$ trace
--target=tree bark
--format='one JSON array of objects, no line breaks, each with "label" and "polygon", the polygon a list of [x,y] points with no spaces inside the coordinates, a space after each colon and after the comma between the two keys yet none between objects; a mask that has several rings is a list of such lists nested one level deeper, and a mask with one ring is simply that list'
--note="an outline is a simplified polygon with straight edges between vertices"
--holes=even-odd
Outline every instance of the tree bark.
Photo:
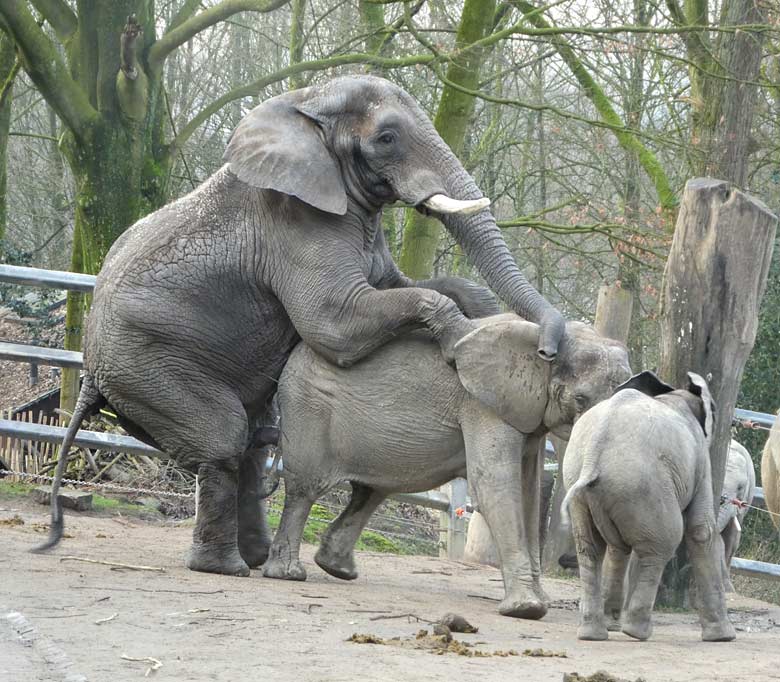
[{"label": "tree bark", "polygon": [[0,259],[4,252],[4,241],[7,217],[7,151],[9,138],[13,92],[13,82],[18,65],[15,58],[15,52],[12,40],[0,30]]},{"label": "tree bark", "polygon": [[[661,316],[661,377],[673,386],[685,385],[688,371],[698,372],[707,381],[716,407],[714,432],[711,437],[710,456],[712,471],[713,498],[717,509],[724,478],[731,423],[744,367],[754,343],[758,326],[758,311],[765,288],[774,244],[777,219],[761,202],[735,189],[725,181],[699,178],[687,183],[664,276]],[[688,580],[680,577],[685,558],[679,555],[664,581],[665,599],[679,605],[685,604]]]}]

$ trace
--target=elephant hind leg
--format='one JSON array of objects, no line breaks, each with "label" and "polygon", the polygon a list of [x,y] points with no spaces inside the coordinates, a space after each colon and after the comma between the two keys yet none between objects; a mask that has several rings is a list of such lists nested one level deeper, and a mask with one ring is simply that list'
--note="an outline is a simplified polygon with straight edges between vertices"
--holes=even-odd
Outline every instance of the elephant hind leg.
[{"label": "elephant hind leg", "polygon": [[602,584],[605,595],[605,603],[604,608],[607,631],[620,631],[621,610],[623,605],[625,576],[628,563],[631,554],[621,548],[610,545],[607,548],[603,568]]},{"label": "elephant hind leg", "polygon": [[604,603],[601,587],[602,564],[606,550],[606,543],[596,527],[587,504],[575,498],[570,505],[570,513],[579,566],[581,587],[580,616],[580,624],[578,630],[578,638],[582,640],[598,641],[608,639],[608,633],[604,618]]},{"label": "elephant hind leg", "polygon": [[331,525],[323,536],[314,560],[323,570],[335,577],[346,580],[354,580],[358,576],[354,559],[354,548],[364,527],[375,510],[384,500],[386,496],[372,488],[352,482],[352,493],[348,505]]},{"label": "elephant hind leg", "polygon": [[268,557],[263,566],[263,576],[270,578],[302,581],[306,580],[307,574],[299,558],[300,545],[305,525],[312,506],[319,495],[315,492],[301,490],[296,484],[294,479],[291,475],[285,481],[285,502],[279,526],[270,547]]},{"label": "elephant hind leg", "polygon": [[636,553],[631,557],[632,566],[630,572],[631,581],[630,594],[624,609],[621,629],[623,633],[640,640],[647,640],[652,635],[652,612],[663,571],[666,564],[672,555],[672,553],[661,556],[655,554],[643,555]]},{"label": "elephant hind leg", "polygon": [[262,488],[266,456],[264,450],[254,451],[245,452],[239,465],[238,488],[238,545],[240,554],[250,568],[256,568],[267,560],[271,539],[266,520],[265,505],[262,496]]}]

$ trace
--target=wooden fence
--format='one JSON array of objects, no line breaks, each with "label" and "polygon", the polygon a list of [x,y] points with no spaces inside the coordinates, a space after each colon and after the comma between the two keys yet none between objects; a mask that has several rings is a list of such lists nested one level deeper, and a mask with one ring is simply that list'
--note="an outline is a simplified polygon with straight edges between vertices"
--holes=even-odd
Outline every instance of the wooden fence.
[{"label": "wooden fence", "polygon": [[[58,446],[54,443],[21,439],[6,435],[0,434],[0,460],[6,469],[29,474],[37,474],[44,473],[49,469],[56,455]],[[39,412],[36,419],[32,411],[17,413],[10,410],[0,410],[0,419],[6,419],[14,421],[47,426],[61,426],[61,420],[57,415],[49,416]],[[6,480],[15,481],[21,481],[22,477],[9,473]]]}]

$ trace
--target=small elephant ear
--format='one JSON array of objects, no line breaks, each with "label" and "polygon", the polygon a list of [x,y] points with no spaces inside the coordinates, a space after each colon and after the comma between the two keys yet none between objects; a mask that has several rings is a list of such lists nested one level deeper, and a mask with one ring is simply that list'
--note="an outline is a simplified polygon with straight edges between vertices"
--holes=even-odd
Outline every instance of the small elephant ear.
[{"label": "small elephant ear", "polygon": [[615,389],[614,393],[627,389],[633,389],[652,397],[671,392],[676,389],[661,380],[656,374],[650,371],[646,370],[631,377]]},{"label": "small elephant ear", "polygon": [[303,110],[307,99],[315,97],[312,89],[308,88],[267,100],[247,114],[234,131],[223,158],[231,170],[242,181],[256,188],[269,189],[293,196],[320,210],[343,216],[347,209],[347,196],[338,164],[325,144],[323,134],[316,120]]},{"label": "small elephant ear", "polygon": [[701,399],[703,414],[703,420],[702,427],[707,438],[713,434],[715,405],[706,382],[701,376],[693,372],[687,372],[688,383],[687,390]]},{"label": "small elephant ear", "polygon": [[486,319],[481,326],[458,341],[454,348],[454,354],[458,375],[465,389],[482,403],[492,409],[505,421],[522,433],[532,433],[543,423],[545,410],[548,402],[548,390],[550,378],[550,363],[544,361],[537,354],[539,326],[516,317],[508,320],[506,314]]}]

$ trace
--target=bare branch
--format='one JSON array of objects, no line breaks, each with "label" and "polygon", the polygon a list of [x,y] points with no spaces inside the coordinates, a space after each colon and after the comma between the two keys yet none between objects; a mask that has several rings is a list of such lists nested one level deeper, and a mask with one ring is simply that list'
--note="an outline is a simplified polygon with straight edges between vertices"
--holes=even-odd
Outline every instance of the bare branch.
[{"label": "bare branch", "polygon": [[54,30],[59,40],[63,42],[69,38],[76,32],[78,24],[77,17],[66,3],[62,0],[31,0],[31,4],[37,9]]},{"label": "bare branch", "polygon": [[23,0],[5,0],[0,7],[0,17],[5,23],[21,55],[23,67],[44,97],[65,124],[78,136],[82,135],[86,126],[99,115],[90,104],[85,92],[72,78],[67,67],[54,45],[36,22]]},{"label": "bare branch", "polygon": [[169,54],[204,30],[237,13],[244,11],[255,11],[263,13],[272,11],[287,4],[290,0],[222,0],[222,2],[191,17],[168,32],[150,48],[148,59],[150,66],[153,70],[159,70]]},{"label": "bare branch", "polygon": [[171,20],[170,24],[166,27],[165,31],[166,35],[168,33],[182,24],[193,16],[201,4],[201,0],[187,0]]},{"label": "bare branch", "polygon": [[203,109],[186,124],[169,146],[169,154],[178,151],[189,137],[193,134],[202,123],[228,103],[245,97],[256,96],[263,88],[300,73],[321,71],[347,64],[363,64],[379,66],[384,69],[393,69],[429,63],[436,58],[432,55],[416,55],[395,59],[360,53],[339,55],[319,60],[303,62],[286,67],[244,86],[232,90],[222,96]]}]

